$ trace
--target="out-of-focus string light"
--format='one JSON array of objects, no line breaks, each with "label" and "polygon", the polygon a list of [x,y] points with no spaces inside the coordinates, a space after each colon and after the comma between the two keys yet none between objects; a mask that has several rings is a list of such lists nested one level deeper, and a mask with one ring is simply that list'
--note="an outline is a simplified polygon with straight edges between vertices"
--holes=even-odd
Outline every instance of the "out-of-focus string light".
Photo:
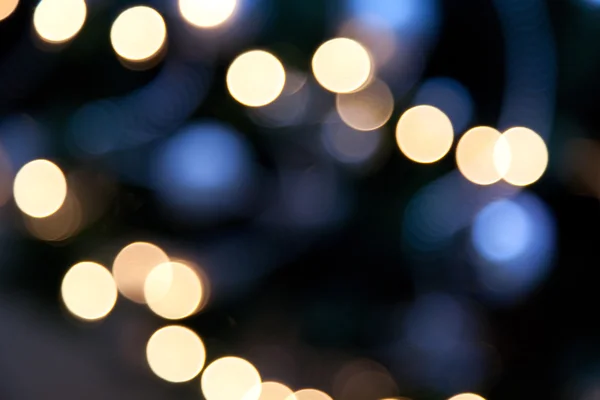
[{"label": "out-of-focus string light", "polygon": [[159,377],[166,381],[176,383],[189,381],[198,375],[204,366],[206,358],[205,346],[199,336],[191,330],[182,326],[167,326],[156,331],[150,338],[147,344],[146,353],[148,363],[152,371]]},{"label": "out-of-focus string light", "polygon": [[453,127],[448,117],[440,110],[431,106],[417,106],[406,111],[400,118],[396,128],[396,140],[399,147],[403,154],[410,159],[416,162],[423,163],[432,163],[437,161],[444,157],[451,148],[454,136]]},{"label": "out-of-focus string light", "polygon": [[86,19],[87,13],[87,7],[84,0],[42,0],[37,6],[34,12],[33,22],[36,32],[43,41],[54,44],[58,44],[66,42],[72,39],[82,28]]},{"label": "out-of-focus string light", "polygon": [[135,242],[124,247],[118,254],[113,263],[112,272],[119,290],[124,296],[133,301],[139,303],[145,303],[144,292],[144,286],[147,276],[153,269],[159,265],[169,261],[167,254],[159,247],[151,243],[143,242]]},{"label": "out-of-focus string light", "polygon": [[202,304],[204,292],[202,283],[198,274],[189,266],[179,262],[167,262],[154,267],[147,275],[144,286],[144,297],[150,309],[158,315],[164,318],[173,320],[185,318],[197,312]]},{"label": "out-of-focus string light", "polygon": [[167,31],[165,22],[162,16],[155,9],[145,6],[135,6],[122,12],[113,23],[110,34],[112,46],[118,56],[128,61],[135,62],[142,62],[150,60],[158,54],[166,43]]},{"label": "out-of-focus string light", "polygon": [[180,13],[185,20],[192,25],[201,28],[214,28],[226,22],[232,15],[236,8],[237,0],[222,0],[218,1],[210,0],[179,0],[178,4]]},{"label": "out-of-focus string light", "polygon": [[[496,129],[489,127],[475,127],[466,132],[461,138],[458,143],[456,151],[456,160],[458,168],[464,177],[475,184],[482,185],[489,185],[497,182],[503,177],[503,172],[497,166],[495,154],[506,154],[506,148],[496,147],[498,145],[502,146],[500,140],[501,134]],[[506,155],[501,158],[505,159]]]},{"label": "out-of-focus string light", "polygon": [[0,3],[0,21],[1,21],[9,17],[16,9],[19,3],[19,0],[2,0]]},{"label": "out-of-focus string light", "polygon": [[16,175],[13,188],[13,192],[16,204],[22,212],[32,217],[41,218],[51,215],[57,211],[62,205],[65,200],[67,193],[67,183],[64,175],[60,168],[53,163],[47,160],[39,159],[30,162],[23,166]]},{"label": "out-of-focus string light", "polygon": [[462,393],[464,394],[459,394],[452,397],[448,400],[484,400],[486,399],[478,395],[471,393]]},{"label": "out-of-focus string light", "polygon": [[370,55],[365,47],[356,41],[348,38],[336,38],[323,43],[316,51],[312,60],[312,69],[315,77],[321,86],[332,92],[339,93],[349,93],[355,91],[365,85],[371,76],[373,68]]},{"label": "out-of-focus string light", "polygon": [[25,216],[25,226],[29,233],[38,239],[46,241],[61,241],[70,238],[80,230],[83,224],[83,211],[79,200],[74,193],[68,192],[64,202],[57,212],[45,218],[36,218]]},{"label": "out-of-focus string light", "polygon": [[313,389],[302,389],[294,393],[296,400],[333,400],[329,395],[319,390]]},{"label": "out-of-focus string light", "polygon": [[102,265],[92,262],[80,262],[69,269],[63,279],[61,287],[61,294],[63,302],[69,311],[74,315],[85,320],[97,320],[106,317],[113,308],[117,299],[117,290],[116,285],[110,272]]},{"label": "out-of-focus string light", "polygon": [[353,128],[362,131],[370,131],[378,128],[384,125],[390,118],[393,112],[394,104],[394,99],[391,91],[387,85],[382,80],[374,80],[364,88],[356,92],[344,94],[338,94],[336,98],[336,107],[341,119],[348,125]]},{"label": "out-of-focus string light", "polygon": [[285,83],[286,77],[284,68],[280,61],[272,54],[268,52],[260,50],[253,50],[240,55],[233,61],[228,70],[226,79],[228,89],[232,97],[242,104],[251,107],[260,107],[268,104],[272,102],[282,93]]},{"label": "out-of-focus string light", "polygon": [[[260,389],[260,396],[258,400],[297,400],[292,390],[288,387],[278,382],[262,382]],[[248,396],[254,396],[253,390]],[[241,400],[246,400],[246,395],[245,397]]]},{"label": "out-of-focus string light", "polygon": [[509,183],[516,186],[527,186],[539,180],[547,168],[548,160],[548,151],[544,140],[535,132],[527,128],[521,127],[518,127],[507,130],[499,139],[494,150],[494,162],[497,169],[502,175],[503,179]]},{"label": "out-of-focus string light", "polygon": [[206,400],[259,400],[261,392],[261,378],[259,373],[251,363],[241,358],[235,357],[223,357],[213,362],[206,367],[201,378],[201,389]]}]

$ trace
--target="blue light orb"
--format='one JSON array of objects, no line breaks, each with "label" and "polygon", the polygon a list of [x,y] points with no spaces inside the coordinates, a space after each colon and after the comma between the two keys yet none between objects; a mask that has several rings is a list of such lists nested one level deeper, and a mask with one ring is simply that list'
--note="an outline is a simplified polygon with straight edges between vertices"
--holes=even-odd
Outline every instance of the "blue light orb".
[{"label": "blue light orb", "polygon": [[224,213],[234,213],[242,207],[246,200],[253,180],[253,159],[248,145],[241,135],[228,125],[215,122],[206,122],[189,125],[173,137],[160,149],[155,161],[154,174],[157,190],[164,201],[187,215],[207,217],[211,214],[215,216]]},{"label": "blue light orb", "polygon": [[421,34],[437,26],[438,22],[438,6],[436,0],[347,0],[347,10],[351,17],[371,22],[379,21],[401,33],[412,34]]},{"label": "blue light orb", "polygon": [[533,222],[525,210],[518,204],[510,200],[500,200],[488,205],[480,211],[475,220],[472,231],[472,239],[474,247],[479,254],[486,259],[493,262],[500,262],[512,260],[522,254],[530,243],[534,232],[532,226]]},{"label": "blue light orb", "polygon": [[443,111],[450,119],[454,128],[455,132],[460,133],[466,129],[471,121],[474,113],[474,102],[468,90],[459,82],[451,78],[441,77],[437,77],[429,79],[423,83],[417,92],[413,100],[413,105],[431,105]]}]

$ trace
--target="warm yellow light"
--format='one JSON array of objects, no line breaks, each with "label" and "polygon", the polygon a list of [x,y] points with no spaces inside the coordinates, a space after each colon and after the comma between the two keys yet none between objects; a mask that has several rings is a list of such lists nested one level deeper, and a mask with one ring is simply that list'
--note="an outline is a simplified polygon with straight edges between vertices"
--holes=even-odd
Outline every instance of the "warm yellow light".
[{"label": "warm yellow light", "polygon": [[489,185],[499,181],[502,177],[502,172],[497,167],[494,158],[495,149],[501,135],[496,129],[489,127],[475,127],[465,133],[461,138],[458,143],[456,151],[456,160],[458,168],[464,177],[475,184],[484,185]]},{"label": "warm yellow light", "polygon": [[[288,387],[280,383],[276,382],[263,382],[260,386],[260,396],[258,400],[296,400],[292,390]],[[254,392],[250,391],[250,396],[254,396]],[[247,400],[245,396],[242,400]]]},{"label": "warm yellow light", "polygon": [[[298,400],[334,400],[330,396],[323,392],[315,389],[303,389],[294,393],[295,399]],[[289,398],[285,400],[293,400]]]},{"label": "warm yellow light", "polygon": [[23,166],[17,174],[14,181],[13,192],[16,204],[22,212],[32,217],[41,218],[51,215],[57,211],[62,205],[65,200],[67,193],[67,183],[64,175],[60,168],[53,163],[47,160],[38,159],[30,162]]},{"label": "warm yellow light", "polygon": [[144,292],[144,286],[147,276],[154,267],[169,261],[168,257],[164,251],[156,245],[145,242],[136,242],[128,245],[121,250],[116,257],[113,263],[112,271],[119,291],[127,298],[137,303],[145,303]]},{"label": "warm yellow light", "polygon": [[187,317],[198,311],[202,303],[202,299],[204,294],[203,286],[198,274],[191,267],[179,262],[167,262],[154,267],[147,275],[144,286],[144,297],[150,309],[158,315],[164,318],[173,320]]},{"label": "warm yellow light", "polygon": [[253,365],[246,360],[236,357],[225,357],[217,360],[208,365],[204,371],[201,378],[201,389],[206,400],[259,400],[261,391],[261,378],[259,373]]},{"label": "warm yellow light", "polygon": [[440,110],[434,107],[426,105],[420,105],[412,108],[406,111],[400,118],[396,128],[396,140],[399,147],[403,154],[410,159],[416,162],[423,163],[432,163],[437,161],[444,157],[451,148],[454,136],[453,127],[448,117]]},{"label": "warm yellow light", "polygon": [[535,132],[527,128],[521,127],[516,127],[505,132],[498,141],[494,150],[494,161],[497,169],[505,181],[516,186],[524,186],[529,185],[535,182],[542,176],[546,169],[548,164],[548,151],[544,140]]},{"label": "warm yellow light", "polygon": [[122,12],[113,23],[110,34],[111,41],[113,48],[118,55],[124,59],[129,61],[138,62],[146,61],[157,55],[163,47],[166,41],[167,32],[166,25],[162,16],[155,10],[146,6],[137,6],[128,9]]},{"label": "warm yellow light", "polygon": [[1,1],[0,2],[0,21],[4,20],[5,19],[11,15],[16,9],[19,3],[19,0],[3,0]]},{"label": "warm yellow light", "polygon": [[182,326],[167,326],[156,331],[150,338],[147,344],[146,353],[149,366],[156,375],[164,380],[176,383],[189,381],[198,375],[204,366],[206,355],[205,347],[202,341],[194,331]]},{"label": "warm yellow light", "polygon": [[41,0],[35,10],[33,20],[34,28],[41,39],[47,42],[57,44],[66,42],[72,39],[82,28],[87,16],[87,7],[84,0]]},{"label": "warm yellow light", "polygon": [[478,395],[471,393],[462,393],[464,394],[459,394],[452,397],[448,400],[485,400],[484,398]]},{"label": "warm yellow light", "polygon": [[359,91],[345,94],[338,94],[336,100],[336,107],[341,119],[349,126],[355,129],[363,131],[370,131],[378,128],[384,125],[390,118],[393,112],[394,104],[394,98],[388,86],[382,80],[375,80],[367,86]]},{"label": "warm yellow light", "polygon": [[232,15],[236,7],[237,1],[235,0],[221,0],[217,1],[213,0],[179,0],[179,9],[181,14],[186,21],[195,26],[202,28],[211,28],[222,24]]},{"label": "warm yellow light", "polygon": [[229,92],[237,101],[247,106],[254,107],[258,107],[266,105],[274,101],[281,93],[284,87],[286,77],[284,68],[280,61],[272,54],[261,50],[254,50],[242,54],[233,61],[228,70],[226,79]]},{"label": "warm yellow light", "polygon": [[338,93],[347,93],[355,91],[363,86],[369,80],[372,70],[372,64],[370,56],[367,50],[361,44],[354,40],[346,38],[337,38],[328,41],[321,45],[314,54],[312,61],[312,67],[314,75],[318,82],[327,90]]},{"label": "warm yellow light", "polygon": [[61,241],[67,239],[75,234],[82,227],[83,221],[83,215],[80,202],[73,193],[67,193],[66,199],[61,207],[53,214],[44,218],[36,218],[25,216],[25,226],[31,235],[41,240],[48,241]]},{"label": "warm yellow light", "polygon": [[115,304],[117,299],[117,292],[116,285],[111,274],[106,268],[99,264],[92,262],[80,262],[70,268],[63,278],[61,289],[62,300],[69,311],[76,316],[85,320],[97,320],[105,317],[111,311]]}]

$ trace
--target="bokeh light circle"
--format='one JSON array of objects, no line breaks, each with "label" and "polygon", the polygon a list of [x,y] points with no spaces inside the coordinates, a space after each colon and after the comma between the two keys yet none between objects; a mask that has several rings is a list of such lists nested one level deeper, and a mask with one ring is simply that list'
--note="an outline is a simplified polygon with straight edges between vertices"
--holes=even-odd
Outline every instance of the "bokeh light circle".
[{"label": "bokeh light circle", "polygon": [[0,1],[0,21],[1,21],[9,17],[16,9],[19,3],[19,0],[4,0]]},{"label": "bokeh light circle", "polygon": [[478,395],[471,393],[462,393],[464,394],[459,394],[452,397],[448,400],[484,400],[486,399]]},{"label": "bokeh light circle", "polygon": [[41,0],[34,11],[33,22],[34,28],[40,38],[46,42],[57,44],[66,42],[73,38],[81,29],[85,22],[87,14],[87,7],[84,0]]},{"label": "bokeh light circle", "polygon": [[69,269],[63,279],[61,287],[61,296],[64,303],[68,310],[74,315],[85,320],[98,320],[104,318],[113,308],[117,299],[117,289],[111,273],[102,265],[92,262],[80,262]]},{"label": "bokeh light circle", "polygon": [[169,261],[169,259],[165,252],[159,247],[151,243],[143,242],[135,242],[124,247],[117,255],[113,263],[112,272],[118,288],[121,293],[126,297],[131,300],[138,303],[145,303],[144,292],[144,286],[147,276],[154,267]]},{"label": "bokeh light circle", "polygon": [[440,110],[434,107],[425,105],[420,105],[407,110],[400,118],[396,128],[396,141],[402,153],[411,160],[420,163],[432,163],[437,161],[444,157],[451,148],[454,136],[453,127],[448,117]]},{"label": "bokeh light circle", "polygon": [[259,373],[251,363],[241,358],[235,357],[223,357],[213,362],[206,367],[201,378],[201,389],[206,400],[259,400],[261,391],[261,378]]},{"label": "bokeh light circle", "polygon": [[294,393],[293,397],[286,399],[287,400],[291,400],[295,398],[295,400],[334,400],[330,396],[323,392],[319,390],[313,389],[302,389]]},{"label": "bokeh light circle", "polygon": [[534,183],[541,178],[547,168],[548,162],[548,151],[544,140],[535,132],[527,128],[521,127],[517,127],[508,130],[501,136],[494,150],[494,162],[503,179],[510,184],[517,186],[526,186]]},{"label": "bokeh light circle", "polygon": [[156,331],[150,338],[147,344],[146,351],[147,360],[151,369],[157,376],[166,381],[176,383],[189,381],[198,375],[204,366],[206,358],[206,352],[204,344],[197,334],[188,328],[181,326],[167,326]]},{"label": "bokeh light circle", "polygon": [[178,4],[180,13],[185,20],[194,26],[201,28],[211,28],[219,26],[229,19],[235,10],[237,4],[237,0],[179,0]]},{"label": "bokeh light circle", "polygon": [[393,112],[394,106],[394,99],[391,91],[387,85],[382,80],[374,80],[361,90],[351,93],[342,93],[337,95],[336,100],[336,108],[340,117],[348,126],[361,131],[370,131],[378,128],[384,125],[390,118]]},{"label": "bokeh light circle", "polygon": [[19,209],[24,213],[32,217],[41,218],[54,214],[63,204],[67,195],[67,184],[65,176],[58,166],[47,160],[39,159],[30,162],[23,166],[17,174],[14,181],[13,190],[15,201]]},{"label": "bokeh light circle", "polygon": [[156,314],[164,318],[173,320],[185,318],[198,311],[202,303],[204,292],[202,283],[198,274],[189,266],[179,262],[167,262],[154,267],[147,275],[144,285],[144,296],[149,308]]},{"label": "bokeh light circle", "polygon": [[231,64],[228,70],[226,79],[228,89],[232,97],[242,104],[252,107],[258,107],[266,105],[274,101],[282,93],[285,83],[286,77],[284,68],[280,61],[273,54],[260,50],[252,50],[238,56]]},{"label": "bokeh light circle", "polygon": [[134,62],[140,62],[149,60],[159,53],[165,44],[167,33],[166,25],[162,16],[155,9],[145,6],[136,6],[123,11],[116,19],[113,24],[111,29],[110,36],[112,47],[119,56],[126,60]]},{"label": "bokeh light circle", "polygon": [[[296,400],[292,390],[288,387],[278,382],[263,382],[260,386],[260,396],[258,400]],[[247,395],[251,397],[254,396],[255,390],[251,390]],[[243,400],[251,400],[246,398],[248,396],[244,396]]]},{"label": "bokeh light circle", "polygon": [[466,132],[461,138],[458,143],[456,151],[456,160],[458,168],[463,176],[470,181],[479,185],[489,185],[498,182],[502,177],[502,171],[499,171],[496,165],[495,157],[496,147],[501,135],[495,128],[481,126],[473,128]]},{"label": "bokeh light circle", "polygon": [[361,44],[354,40],[346,38],[336,38],[323,43],[316,51],[312,60],[312,69],[315,77],[321,86],[332,92],[339,93],[349,93],[355,91],[363,86],[370,78],[372,71],[372,63],[371,58],[367,50]]}]

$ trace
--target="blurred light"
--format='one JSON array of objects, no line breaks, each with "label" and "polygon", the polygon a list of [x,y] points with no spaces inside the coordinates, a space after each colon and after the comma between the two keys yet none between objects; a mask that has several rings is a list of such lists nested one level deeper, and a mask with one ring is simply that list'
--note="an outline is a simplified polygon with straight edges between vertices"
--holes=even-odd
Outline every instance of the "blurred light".
[{"label": "blurred light", "polygon": [[230,18],[236,8],[237,0],[221,0],[217,1],[213,0],[179,0],[179,10],[184,19],[191,24],[197,27],[204,28],[212,28],[220,25]]},{"label": "blurred light", "polygon": [[80,262],[69,269],[63,279],[61,287],[61,295],[64,303],[68,310],[74,315],[85,320],[96,320],[106,317],[115,305],[117,298],[117,290],[116,285],[110,272],[102,265],[92,262]]},{"label": "blurred light", "polygon": [[181,132],[170,138],[166,145],[161,147],[154,168],[154,181],[162,198],[188,218],[201,217],[205,219],[213,219],[239,212],[244,205],[253,182],[254,163],[248,144],[242,135],[227,125],[214,122],[207,122],[188,125]]},{"label": "blurred light", "polygon": [[202,303],[204,293],[203,289],[203,285],[198,274],[191,267],[179,262],[166,262],[155,267],[149,272],[146,278],[144,286],[144,293],[145,299],[150,309],[156,314],[164,318],[173,320],[185,318],[198,311]]},{"label": "blurred light", "polygon": [[454,134],[452,124],[446,115],[440,110],[431,106],[417,106],[406,111],[400,118],[396,128],[396,140],[399,147],[403,154],[413,161],[421,163],[432,163],[437,161],[444,157],[448,152],[452,145]]},{"label": "blurred light", "polygon": [[550,270],[555,252],[556,229],[554,219],[547,206],[532,194],[522,191],[514,197],[493,202],[482,209],[475,218],[471,233],[472,244],[477,256],[473,260],[481,291],[489,300],[501,302],[515,302],[534,289]]},{"label": "blurred light", "polygon": [[319,83],[326,89],[332,92],[339,93],[350,93],[362,87],[368,80],[372,73],[371,59],[369,53],[361,44],[354,40],[346,38],[336,38],[323,43],[316,51],[312,60],[312,69],[315,77]]},{"label": "blurred light", "polygon": [[397,395],[399,390],[397,385],[385,367],[371,360],[359,360],[347,364],[336,374],[334,382],[333,397],[337,400],[353,400],[376,399],[388,398]]},{"label": "blurred light", "polygon": [[474,102],[468,90],[459,82],[451,78],[441,77],[429,79],[422,84],[418,90],[413,100],[413,104],[418,104],[434,106],[442,111],[449,117],[456,132],[462,132],[466,129],[472,118],[474,111]]},{"label": "blurred light", "polygon": [[466,132],[461,138],[458,143],[456,151],[456,159],[457,165],[460,171],[465,178],[474,183],[480,185],[489,185],[499,181],[502,177],[502,171],[499,171],[496,164],[494,155],[497,144],[501,135],[496,129],[489,127],[475,127]]},{"label": "blurred light", "polygon": [[[263,382],[261,385],[260,398],[259,396],[258,400],[297,400],[294,395],[293,391],[289,388],[281,383],[275,382]],[[254,398],[254,390],[251,390],[249,396]],[[245,395],[242,400],[247,400]]]},{"label": "blurred light", "polygon": [[58,166],[48,160],[39,159],[30,162],[20,169],[15,178],[13,189],[14,198],[19,209],[24,213],[32,217],[39,218],[46,217],[56,212],[62,205],[65,200],[67,193],[67,183],[64,175]]},{"label": "blurred light", "polygon": [[510,260],[521,254],[525,249],[533,233],[532,222],[526,212],[517,204],[509,200],[500,200],[490,204],[480,211],[475,220],[472,231],[472,238],[474,246],[478,253],[487,259],[494,262]]},{"label": "blurred light", "polygon": [[1,21],[9,17],[16,9],[19,3],[19,0],[2,0],[0,3],[0,21]]},{"label": "blurred light", "polygon": [[315,389],[303,389],[294,393],[296,400],[334,400],[330,396],[323,392]]},{"label": "blurred light", "polygon": [[111,29],[110,36],[112,45],[116,53],[121,57],[129,61],[138,62],[146,61],[152,58],[158,54],[166,43],[167,29],[163,18],[155,9],[145,6],[136,6],[123,11],[114,22]]},{"label": "blurred light", "polygon": [[57,212],[47,217],[41,218],[36,218],[25,216],[25,226],[31,235],[41,240],[48,241],[61,241],[70,238],[80,230],[83,224],[83,214],[80,202],[76,195],[69,190],[67,194],[64,202]]},{"label": "blurred light", "polygon": [[261,391],[261,378],[259,373],[253,365],[246,360],[236,357],[223,357],[213,362],[206,367],[201,377],[201,389],[206,400],[259,400]]},{"label": "blurred light", "polygon": [[478,395],[470,393],[462,393],[464,394],[459,394],[452,397],[448,400],[484,400],[486,399]]},{"label": "blurred light", "polygon": [[274,101],[281,93],[284,87],[286,78],[284,68],[280,61],[272,54],[261,50],[254,50],[239,55],[231,64],[227,72],[227,87],[232,97],[242,104],[252,107],[260,107],[268,104]]},{"label": "blurred light", "polygon": [[378,69],[390,62],[397,53],[398,49],[398,40],[392,28],[383,21],[379,20],[368,21],[360,20],[361,16],[357,15],[357,19],[353,19],[346,22],[340,30],[340,36],[349,38],[357,41],[365,46],[368,50],[372,58],[374,69]]},{"label": "blurred light", "polygon": [[144,284],[149,273],[160,264],[167,263],[169,259],[165,252],[160,248],[152,243],[142,242],[136,242],[128,245],[121,250],[116,257],[113,263],[112,272],[118,288],[121,293],[129,299],[137,303],[145,303],[144,292]]},{"label": "blurred light", "polygon": [[547,168],[548,160],[548,151],[544,140],[535,132],[527,128],[519,127],[510,129],[503,134],[497,143],[494,153],[494,162],[497,169],[501,173],[504,180],[516,186],[527,186],[537,181],[543,174]]},{"label": "blurred light", "polygon": [[336,108],[341,118],[346,124],[355,129],[362,131],[370,131],[378,128],[384,125],[390,118],[393,112],[394,106],[394,99],[392,93],[387,85],[382,81],[377,79],[373,81],[367,86],[356,92],[344,94],[338,94],[336,98]]},{"label": "blurred light", "polygon": [[342,163],[356,165],[363,164],[372,160],[377,156],[383,145],[383,134],[381,130],[376,130],[369,132],[364,132],[356,130],[340,122],[335,121],[325,122],[322,126],[322,140],[325,148],[330,155]]},{"label": "blurred light", "polygon": [[66,42],[73,38],[82,28],[87,16],[87,7],[84,0],[41,0],[34,12],[33,22],[35,30],[42,40],[51,43],[57,44]]},{"label": "blurred light", "polygon": [[169,382],[177,383],[189,381],[198,375],[204,366],[206,358],[205,346],[199,336],[191,330],[182,326],[167,326],[156,331],[150,338],[147,344],[146,351],[147,360],[150,367],[155,374],[162,379]]},{"label": "blurred light", "polygon": [[404,0],[400,1],[394,0],[347,0],[348,11],[352,17],[359,18],[369,21],[380,21],[385,24],[394,28],[397,32],[401,33],[405,36],[424,33],[428,30],[435,27],[438,21],[438,10],[437,3],[432,0]]}]

